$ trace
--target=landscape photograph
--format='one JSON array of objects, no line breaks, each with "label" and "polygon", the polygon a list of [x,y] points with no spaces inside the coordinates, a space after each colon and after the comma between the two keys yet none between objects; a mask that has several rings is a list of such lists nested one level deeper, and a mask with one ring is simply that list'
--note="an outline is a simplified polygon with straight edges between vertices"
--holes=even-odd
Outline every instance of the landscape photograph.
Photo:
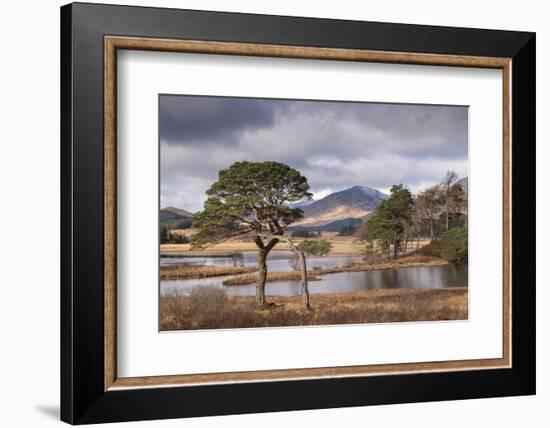
[{"label": "landscape photograph", "polygon": [[457,106],[160,94],[159,103],[160,186],[159,191],[159,330],[164,331],[308,326],[379,323],[468,320],[468,107]]}]

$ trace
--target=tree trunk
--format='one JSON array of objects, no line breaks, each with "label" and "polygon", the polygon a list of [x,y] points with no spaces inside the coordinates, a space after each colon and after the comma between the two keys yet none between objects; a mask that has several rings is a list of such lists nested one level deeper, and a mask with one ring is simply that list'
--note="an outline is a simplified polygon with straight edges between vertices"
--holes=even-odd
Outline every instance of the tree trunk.
[{"label": "tree trunk", "polygon": [[256,297],[255,301],[256,305],[256,308],[263,308],[268,306],[265,295],[265,286],[267,278],[267,261],[266,263],[267,256],[273,247],[279,242],[279,238],[272,238],[268,245],[264,245],[263,240],[258,235],[255,239],[255,242],[258,248],[258,269],[259,269],[257,285],[256,286]]},{"label": "tree trunk", "polygon": [[394,245],[393,258],[396,259],[398,255],[399,241],[394,241]]},{"label": "tree trunk", "polygon": [[307,268],[305,255],[303,251],[298,251],[298,255],[300,260],[301,268],[301,279],[302,297],[303,311],[306,312],[311,310],[309,295],[308,283],[307,272]]},{"label": "tree trunk", "polygon": [[267,276],[267,265],[266,261],[267,255],[265,248],[260,248],[258,254],[258,269],[259,267],[258,279],[256,287],[256,307],[262,307],[266,305],[265,292],[265,287]]},{"label": "tree trunk", "polygon": [[430,242],[432,242],[434,237],[434,230],[433,223],[433,219],[430,219]]},{"label": "tree trunk", "polygon": [[294,244],[291,239],[288,239],[287,242],[289,249],[298,256],[299,261],[300,265],[301,279],[301,287],[302,295],[303,311],[306,312],[311,310],[309,295],[306,258],[304,252],[298,249]]}]

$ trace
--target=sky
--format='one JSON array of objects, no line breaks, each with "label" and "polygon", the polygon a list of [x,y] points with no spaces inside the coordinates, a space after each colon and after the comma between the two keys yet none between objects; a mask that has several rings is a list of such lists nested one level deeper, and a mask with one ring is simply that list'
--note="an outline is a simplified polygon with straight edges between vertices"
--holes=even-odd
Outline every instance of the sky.
[{"label": "sky", "polygon": [[460,178],[468,175],[468,109],[463,106],[442,106],[331,101],[314,101],[172,95],[160,95],[159,107],[160,171],[160,207],[173,206],[195,212],[202,209],[206,191],[217,178],[219,170],[226,168],[236,161],[279,161],[297,169],[307,178],[315,199],[356,185],[372,187],[387,193],[393,184],[404,184],[414,193],[439,182],[448,170],[454,170]]}]

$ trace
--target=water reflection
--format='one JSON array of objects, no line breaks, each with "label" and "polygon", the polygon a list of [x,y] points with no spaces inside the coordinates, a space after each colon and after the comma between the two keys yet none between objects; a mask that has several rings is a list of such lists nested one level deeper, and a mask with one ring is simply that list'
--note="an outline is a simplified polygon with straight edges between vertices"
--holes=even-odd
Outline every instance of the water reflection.
[{"label": "water reflection", "polygon": [[[161,255],[160,262],[160,266],[185,264],[198,265],[235,266],[257,266],[257,251],[246,251],[225,256],[196,256],[190,257],[177,255],[171,256]],[[308,269],[323,268],[332,268],[345,265],[351,263],[361,261],[362,257],[358,255],[330,255],[326,256],[308,256]],[[268,271],[275,272],[293,270],[295,263],[295,257],[293,253],[289,251],[274,251],[269,254],[267,259]]]},{"label": "water reflection", "polygon": [[[346,272],[322,275],[320,281],[309,281],[310,294],[327,293],[333,293],[385,288],[438,288],[464,286],[468,285],[467,265],[448,265],[444,266],[424,266],[361,272]],[[223,286],[223,280],[229,276],[199,279],[166,281],[161,281],[161,294],[168,294],[177,293],[187,294],[193,287],[203,285],[211,285],[225,288],[228,295],[239,296],[255,296],[255,285]],[[266,283],[266,291],[267,295],[290,296],[300,295],[299,281],[279,281]],[[288,270],[288,259],[284,259],[286,266],[284,270]]]}]

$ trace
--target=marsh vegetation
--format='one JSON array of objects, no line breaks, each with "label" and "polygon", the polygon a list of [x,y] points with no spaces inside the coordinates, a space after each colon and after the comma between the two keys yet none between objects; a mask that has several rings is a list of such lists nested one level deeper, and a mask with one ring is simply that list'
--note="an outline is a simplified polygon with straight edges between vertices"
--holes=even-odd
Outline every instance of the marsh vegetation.
[{"label": "marsh vegetation", "polygon": [[468,319],[467,289],[462,287],[441,289],[385,289],[329,294],[318,294],[311,301],[312,310],[304,313],[300,296],[291,297],[271,296],[270,301],[274,303],[269,309],[257,310],[253,298],[228,296],[224,289],[210,286],[198,286],[188,295],[166,295],[161,298],[161,330],[177,330],[266,327],[374,323]]}]

